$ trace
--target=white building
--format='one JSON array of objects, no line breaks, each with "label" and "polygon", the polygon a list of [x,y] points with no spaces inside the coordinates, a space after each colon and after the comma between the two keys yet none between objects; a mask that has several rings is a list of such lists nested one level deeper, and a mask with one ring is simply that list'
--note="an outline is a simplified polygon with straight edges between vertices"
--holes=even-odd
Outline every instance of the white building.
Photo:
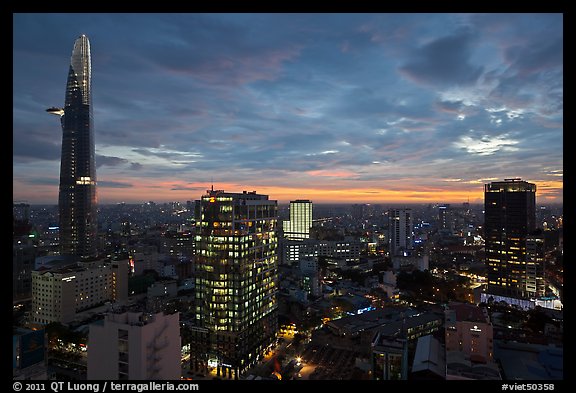
[{"label": "white building", "polygon": [[46,324],[53,322],[68,323],[73,321],[77,313],[103,304],[107,301],[116,301],[126,299],[128,290],[128,260],[110,261],[101,260],[93,262],[84,262],[55,269],[45,269],[32,271],[32,319],[33,323]]},{"label": "white building", "polygon": [[120,314],[107,314],[105,319],[90,325],[88,344],[88,359],[87,380],[179,380],[181,376],[181,342],[179,322],[179,313],[165,315],[161,312],[154,314],[135,312],[129,312]]}]

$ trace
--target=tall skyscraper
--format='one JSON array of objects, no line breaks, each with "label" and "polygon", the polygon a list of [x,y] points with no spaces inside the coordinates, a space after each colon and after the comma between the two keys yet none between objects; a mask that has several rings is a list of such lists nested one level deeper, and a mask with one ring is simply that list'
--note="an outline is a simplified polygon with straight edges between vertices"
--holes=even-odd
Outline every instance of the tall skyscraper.
[{"label": "tall skyscraper", "polygon": [[310,229],[312,226],[312,214],[313,206],[311,200],[295,200],[290,202],[290,220],[283,223],[285,237],[292,240],[297,240],[308,239],[310,236]]},{"label": "tall skyscraper", "polygon": [[404,255],[413,249],[413,230],[412,211],[409,207],[405,209],[389,209],[389,230],[390,248],[389,250],[390,256]]},{"label": "tall skyscraper", "polygon": [[64,108],[48,108],[47,112],[60,116],[63,131],[60,175],[59,196],[60,242],[61,254],[78,258],[82,260],[95,258],[97,254],[97,217],[95,151],[92,110],[91,83],[91,67],[90,44],[87,36],[82,35],[76,39],[72,53],[67,82]]},{"label": "tall skyscraper", "polygon": [[542,269],[535,268],[534,263],[541,260],[536,257],[535,238],[530,241],[530,249],[534,250],[529,262],[527,258],[527,242],[529,235],[535,232],[535,215],[536,185],[516,178],[503,180],[484,185],[485,199],[485,223],[484,230],[488,285],[487,290],[488,294],[520,299],[527,299],[534,295],[535,290],[541,280],[531,276],[535,274],[542,274]]},{"label": "tall skyscraper", "polygon": [[217,374],[227,378],[236,378],[248,368],[256,363],[275,339],[278,328],[278,312],[277,295],[278,281],[277,230],[278,210],[277,201],[269,200],[267,195],[262,195],[255,192],[231,193],[210,189],[200,200],[200,216],[197,222],[196,245],[196,274],[195,278],[196,298],[196,336],[191,344],[192,350],[196,349],[200,352],[192,355],[192,364],[200,363],[217,368]]}]

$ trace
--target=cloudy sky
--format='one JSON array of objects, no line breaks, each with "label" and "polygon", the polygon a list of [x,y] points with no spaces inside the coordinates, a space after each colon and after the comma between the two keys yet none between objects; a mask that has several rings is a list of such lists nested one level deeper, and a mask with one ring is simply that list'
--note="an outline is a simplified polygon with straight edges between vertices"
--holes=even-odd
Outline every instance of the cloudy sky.
[{"label": "cloudy sky", "polygon": [[232,192],[255,190],[281,202],[305,198],[316,202],[352,202],[356,203],[483,202],[483,184],[515,176],[537,184],[539,203],[563,202],[563,14],[358,14],[306,14],[13,14],[13,200],[57,204],[62,130],[58,118],[45,112],[46,107],[63,106],[67,74],[74,41],[82,33],[90,38],[92,54],[92,85],[99,203],[197,200],[210,186]]}]

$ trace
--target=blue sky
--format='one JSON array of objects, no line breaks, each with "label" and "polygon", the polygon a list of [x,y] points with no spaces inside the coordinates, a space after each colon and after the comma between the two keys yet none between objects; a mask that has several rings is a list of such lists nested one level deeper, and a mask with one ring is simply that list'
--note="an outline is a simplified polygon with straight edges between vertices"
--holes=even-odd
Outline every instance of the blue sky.
[{"label": "blue sky", "polygon": [[228,191],[255,190],[283,202],[293,199],[310,199],[316,202],[483,202],[483,184],[516,176],[537,184],[539,203],[563,202],[563,15],[550,13],[468,14],[414,13],[172,14],[13,14],[13,200],[57,204],[61,139],[60,121],[44,111],[50,106],[63,106],[66,79],[74,41],[81,33],[89,37],[92,50],[92,84],[99,203],[196,200],[211,186]]}]

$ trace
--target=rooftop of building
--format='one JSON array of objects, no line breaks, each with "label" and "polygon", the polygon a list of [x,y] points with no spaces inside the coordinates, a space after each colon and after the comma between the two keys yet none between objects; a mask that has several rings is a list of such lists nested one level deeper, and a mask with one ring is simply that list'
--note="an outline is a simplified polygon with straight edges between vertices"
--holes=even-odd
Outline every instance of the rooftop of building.
[{"label": "rooftop of building", "polygon": [[470,359],[464,352],[458,351],[446,351],[446,371],[447,379],[461,379],[484,380],[501,380],[502,378],[498,366],[495,362],[485,363],[473,363]]},{"label": "rooftop of building", "polygon": [[456,321],[463,321],[485,323],[489,323],[488,318],[483,309],[475,305],[464,303],[451,303],[447,306],[449,310],[455,312]]},{"label": "rooftop of building", "polygon": [[377,309],[372,311],[368,311],[358,315],[348,316],[342,318],[329,321],[328,325],[333,328],[350,333],[355,333],[360,331],[374,328],[393,321],[403,312],[410,314],[414,312],[414,310],[394,308],[387,308],[383,309]]},{"label": "rooftop of building", "polygon": [[412,373],[429,372],[445,379],[446,371],[446,365],[445,352],[440,342],[431,335],[426,335],[418,338],[412,369]]},{"label": "rooftop of building", "polygon": [[510,341],[494,340],[494,356],[501,363],[502,369],[505,379],[510,380],[556,380],[563,379],[563,348],[550,345],[548,345],[514,342]]}]

